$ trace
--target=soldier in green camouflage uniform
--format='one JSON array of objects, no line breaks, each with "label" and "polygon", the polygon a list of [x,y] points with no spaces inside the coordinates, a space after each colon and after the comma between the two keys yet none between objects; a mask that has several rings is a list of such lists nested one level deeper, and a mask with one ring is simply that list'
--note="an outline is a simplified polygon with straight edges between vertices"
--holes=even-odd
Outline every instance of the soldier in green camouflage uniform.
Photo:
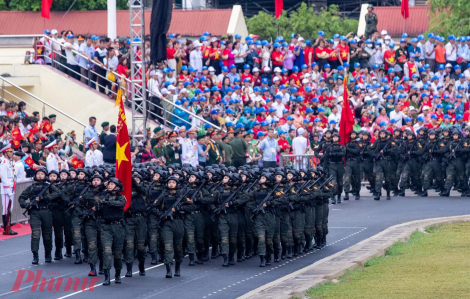
[{"label": "soldier in green camouflage uniform", "polygon": [[366,25],[365,34],[365,39],[370,38],[370,37],[373,33],[377,31],[377,27],[378,19],[376,14],[374,13],[373,12],[373,8],[374,9],[372,4],[369,4],[368,8],[368,12],[365,16]]}]

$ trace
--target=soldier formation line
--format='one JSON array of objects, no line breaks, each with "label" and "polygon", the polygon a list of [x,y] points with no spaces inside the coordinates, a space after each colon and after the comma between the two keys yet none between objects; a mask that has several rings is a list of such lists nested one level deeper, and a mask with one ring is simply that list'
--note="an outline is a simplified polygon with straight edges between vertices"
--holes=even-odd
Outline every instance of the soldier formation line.
[{"label": "soldier formation line", "polygon": [[[380,131],[379,138],[371,144],[369,132],[350,133],[351,141],[341,146],[339,134],[328,130],[315,151],[324,153],[317,168],[297,170],[290,166],[263,169],[249,165],[236,167],[217,164],[205,167],[186,164],[156,165],[150,162],[135,164],[133,168],[131,205],[125,212],[126,199],[119,193],[124,190],[121,181],[114,177],[113,165],[48,172],[42,168],[37,170],[34,178],[35,182],[20,195],[18,204],[30,214],[32,263],[38,265],[40,237],[42,233],[46,262],[52,262],[53,239],[55,247],[54,260],[62,260],[65,246],[65,257],[75,256],[75,264],[89,263],[90,267],[89,275],[105,274],[104,286],[110,284],[110,268],[115,267],[115,283],[121,283],[121,271],[124,263],[126,267],[126,277],[131,277],[134,259],[138,260],[139,275],[145,275],[145,258],[150,253],[152,266],[162,261],[166,267],[166,277],[180,276],[183,257],[188,254],[190,267],[222,257],[222,266],[227,267],[258,255],[261,267],[325,246],[328,232],[329,203],[339,204],[353,194],[356,200],[360,200],[361,178],[365,178],[370,184],[368,188],[376,200],[380,200],[382,188],[386,193],[386,199],[390,200],[392,195],[404,196],[407,188],[422,196],[427,196],[428,189],[435,188],[443,196],[448,196],[453,186],[465,196],[470,195],[468,189],[469,163],[465,157],[470,150],[470,138],[464,138],[459,131],[446,128],[438,130],[421,128],[417,136],[411,131]],[[4,163],[13,157],[12,149],[4,149]],[[464,132],[470,137],[470,127]],[[345,196],[341,198],[344,188]]]}]

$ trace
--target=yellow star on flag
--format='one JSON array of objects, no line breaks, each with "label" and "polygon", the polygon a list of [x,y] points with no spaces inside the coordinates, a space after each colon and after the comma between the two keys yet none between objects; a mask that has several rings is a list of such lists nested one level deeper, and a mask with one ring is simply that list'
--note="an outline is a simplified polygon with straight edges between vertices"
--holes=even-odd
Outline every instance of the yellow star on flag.
[{"label": "yellow star on flag", "polygon": [[416,67],[414,64],[413,67],[411,69],[412,73],[416,73],[417,69],[416,71]]},{"label": "yellow star on flag", "polygon": [[127,142],[121,147],[119,143],[116,143],[117,148],[116,153],[116,158],[118,166],[118,168],[119,168],[122,161],[129,161],[126,156],[125,152],[126,148],[129,143],[130,142]]},{"label": "yellow star on flag", "polygon": [[343,57],[347,57],[347,53],[348,52],[344,51],[342,52],[341,53],[342,58]]},{"label": "yellow star on flag", "polygon": [[393,56],[389,58],[389,60],[392,64],[395,60]]}]

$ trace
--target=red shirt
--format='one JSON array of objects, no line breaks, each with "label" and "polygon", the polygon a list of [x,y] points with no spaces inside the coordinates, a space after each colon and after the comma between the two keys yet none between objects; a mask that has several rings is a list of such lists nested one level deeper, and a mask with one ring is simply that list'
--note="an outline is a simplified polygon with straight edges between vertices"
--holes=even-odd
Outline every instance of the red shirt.
[{"label": "red shirt", "polygon": [[301,74],[297,73],[297,74],[292,73],[289,77],[289,79],[293,79],[295,80],[295,84],[298,85],[300,85],[301,81],[300,83],[300,78]]},{"label": "red shirt", "polygon": [[249,74],[243,73],[242,72],[241,79],[241,83],[242,81],[243,83],[245,78],[249,78],[251,83],[252,81],[253,83],[253,78],[252,74],[248,73]]},{"label": "red shirt", "polygon": [[176,49],[172,48],[167,48],[167,59],[174,59],[174,54],[176,53]]},{"label": "red shirt", "polygon": [[272,62],[272,64],[276,66],[281,66],[282,68],[283,62],[281,61],[276,61],[276,58],[282,59],[284,56],[284,54],[280,51],[273,51],[271,56]]},{"label": "red shirt", "polygon": [[349,51],[349,47],[346,45],[344,45],[344,46],[340,44],[336,47],[339,48],[340,52],[340,56],[343,62],[347,62],[347,59]]},{"label": "red shirt", "polygon": [[384,54],[384,66],[385,70],[388,70],[389,68],[389,64],[385,62],[385,59],[387,59],[391,62],[395,62],[395,53],[394,51],[386,50]]},{"label": "red shirt", "polygon": [[210,48],[209,50],[209,54],[217,53],[213,56],[209,58],[212,60],[216,60],[220,59],[220,49],[214,48]]},{"label": "red shirt", "polygon": [[324,53],[328,54],[330,52],[326,51],[329,49],[325,48],[321,49],[319,47],[315,49],[315,56],[317,60],[319,59],[324,59],[322,58],[321,58],[317,55]]},{"label": "red shirt", "polygon": [[[312,47],[306,47],[304,50],[304,58],[305,62],[309,68],[312,63],[313,63],[315,57],[314,48]],[[309,60],[309,56],[310,52],[312,55],[311,60]]]},{"label": "red shirt", "polygon": [[334,53],[335,49],[329,48],[325,48],[325,50],[326,50],[328,54],[332,54],[333,55],[326,60],[329,61],[336,61],[338,59],[337,54],[335,51]]},{"label": "red shirt", "polygon": [[285,139],[280,138],[278,141],[278,144],[280,148],[283,148],[283,146],[291,147],[289,146],[289,142]]}]

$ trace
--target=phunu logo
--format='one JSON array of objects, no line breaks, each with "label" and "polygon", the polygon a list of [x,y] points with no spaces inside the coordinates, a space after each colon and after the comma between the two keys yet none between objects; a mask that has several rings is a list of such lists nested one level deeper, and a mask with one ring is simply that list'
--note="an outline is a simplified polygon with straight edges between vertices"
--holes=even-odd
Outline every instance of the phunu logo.
[{"label": "phunu logo", "polygon": [[[72,291],[76,292],[80,290],[83,291],[88,291],[92,292],[94,290],[94,286],[100,281],[100,277],[96,277],[90,278],[86,277],[82,278],[78,277],[73,278],[71,277],[42,277],[43,270],[38,270],[34,271],[28,270],[17,270],[17,276],[13,288],[9,291],[21,291],[20,287],[22,284],[33,283],[31,287],[30,291],[36,291],[38,290],[42,292],[46,291],[51,292],[59,292],[63,291],[65,292]],[[59,275],[59,271],[47,271],[45,275]]]}]

